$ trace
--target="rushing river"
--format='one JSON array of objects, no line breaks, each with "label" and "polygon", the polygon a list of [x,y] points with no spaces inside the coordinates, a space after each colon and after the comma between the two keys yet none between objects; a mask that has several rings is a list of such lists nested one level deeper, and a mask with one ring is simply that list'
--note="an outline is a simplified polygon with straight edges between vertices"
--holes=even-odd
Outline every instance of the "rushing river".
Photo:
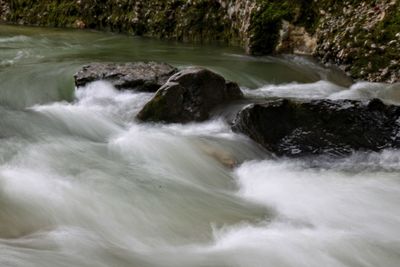
[{"label": "rushing river", "polygon": [[[0,27],[0,267],[71,267],[138,267],[155,266],[186,267],[192,266],[293,267],[400,267],[400,152],[388,150],[380,153],[356,153],[345,159],[320,158],[297,160],[276,159],[245,137],[232,133],[225,120],[217,116],[207,122],[184,125],[138,124],[133,118],[152,94],[130,91],[121,92],[104,82],[96,82],[75,91],[72,76],[82,65],[92,62],[124,62],[140,60],[164,61],[180,68],[192,65],[207,67],[239,83],[249,101],[258,101],[270,97],[367,99],[377,97],[388,103],[400,104],[400,85],[352,83],[338,71],[321,67],[309,59],[297,57],[248,57],[239,49],[217,46],[195,46],[106,33],[6,26]],[[232,169],[220,161],[239,163]]]}]

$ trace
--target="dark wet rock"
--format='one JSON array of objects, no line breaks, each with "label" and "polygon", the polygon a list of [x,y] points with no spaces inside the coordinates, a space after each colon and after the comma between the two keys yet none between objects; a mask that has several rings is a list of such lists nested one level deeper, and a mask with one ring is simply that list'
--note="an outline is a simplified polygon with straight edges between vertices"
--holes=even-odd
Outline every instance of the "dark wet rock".
[{"label": "dark wet rock", "polygon": [[76,87],[80,87],[97,80],[105,80],[112,83],[117,89],[133,89],[141,91],[154,92],[158,90],[170,77],[178,71],[177,69],[170,65],[165,63],[149,62],[136,62],[132,63],[123,63],[119,64],[113,63],[96,63],[85,66],[78,72],[74,76]]},{"label": "dark wet rock", "polygon": [[155,95],[143,108],[137,116],[138,119],[144,121],[180,123],[184,123],[192,121],[204,121],[210,117],[210,111],[219,105],[230,101],[242,98],[243,96],[239,86],[235,83],[227,81],[221,76],[206,69],[198,68],[188,68],[177,73],[169,79],[167,83],[160,88]]},{"label": "dark wet rock", "polygon": [[280,99],[261,104],[253,104],[244,108],[238,115],[232,127],[234,131],[244,133],[270,151],[280,156],[286,156],[293,157],[322,154],[339,155],[345,155],[357,150],[378,151],[387,148],[400,148],[400,106],[386,105],[377,99],[366,102],[351,100],[314,100],[305,102],[285,99]]}]

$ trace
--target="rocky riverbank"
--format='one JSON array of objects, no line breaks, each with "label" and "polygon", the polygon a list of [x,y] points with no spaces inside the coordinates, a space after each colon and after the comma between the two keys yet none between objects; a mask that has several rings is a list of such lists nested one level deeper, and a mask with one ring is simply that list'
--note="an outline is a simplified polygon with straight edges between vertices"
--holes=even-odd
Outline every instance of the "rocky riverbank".
[{"label": "rocky riverbank", "polygon": [[314,55],[326,64],[336,64],[354,79],[392,83],[400,81],[400,0],[384,0],[368,1],[356,0],[341,2],[330,0],[313,1],[297,0],[190,0],[147,1],[135,0],[111,0],[100,2],[93,0],[67,0],[60,3],[56,0],[36,1],[29,0],[9,1],[0,0],[0,20],[12,23],[59,27],[92,28],[148,36],[194,42],[211,42],[215,41],[244,47],[249,54],[258,55],[277,53],[293,53]]}]

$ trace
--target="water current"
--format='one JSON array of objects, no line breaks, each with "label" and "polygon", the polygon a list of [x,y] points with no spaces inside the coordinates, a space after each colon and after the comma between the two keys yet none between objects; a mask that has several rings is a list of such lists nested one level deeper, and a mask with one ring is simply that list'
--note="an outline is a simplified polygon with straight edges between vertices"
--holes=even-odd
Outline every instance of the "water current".
[{"label": "water current", "polygon": [[[310,58],[288,56],[255,58],[246,56],[240,48],[229,48],[218,45],[191,45],[108,33],[21,27],[0,25],[0,267],[56,267],[60,266],[105,267],[188,266],[231,267],[396,267],[400,266],[400,151],[388,150],[378,153],[355,153],[346,158],[336,159],[323,158],[293,159],[276,158],[245,137],[232,132],[226,120],[217,115],[204,123],[178,124],[138,124],[134,116],[152,95],[133,91],[118,91],[106,82],[99,81],[75,90],[72,76],[82,65],[93,62],[127,62],[141,60],[165,61],[179,68],[193,65],[207,67],[240,84],[249,102],[278,97],[304,98],[357,99],[379,98],[387,103],[400,104],[400,86],[365,82],[353,83],[337,70],[320,66]],[[223,162],[237,163],[233,168]]]}]

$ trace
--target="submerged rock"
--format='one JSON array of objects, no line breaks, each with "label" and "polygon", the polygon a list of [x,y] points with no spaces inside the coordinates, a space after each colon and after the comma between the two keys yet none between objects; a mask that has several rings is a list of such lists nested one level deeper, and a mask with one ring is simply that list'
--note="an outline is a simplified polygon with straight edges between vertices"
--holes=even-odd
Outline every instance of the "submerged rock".
[{"label": "submerged rock", "polygon": [[160,88],[155,95],[143,108],[137,116],[138,119],[144,121],[180,123],[184,123],[192,121],[203,121],[209,118],[211,110],[220,104],[228,101],[242,98],[243,95],[239,87],[236,83],[226,81],[223,77],[206,69],[198,68],[188,68],[177,73],[170,78],[165,85]]},{"label": "submerged rock", "polygon": [[133,89],[141,91],[154,92],[158,90],[170,77],[178,71],[177,69],[170,65],[165,63],[149,62],[136,62],[132,63],[124,63],[120,64],[114,63],[96,63],[85,66],[78,72],[74,76],[76,87],[80,87],[97,80],[105,80],[110,82],[118,89]]},{"label": "submerged rock", "polygon": [[368,150],[377,151],[387,148],[400,148],[400,106],[386,105],[377,99],[366,102],[351,100],[314,100],[305,102],[285,99],[280,99],[261,104],[255,104],[245,107],[238,115],[232,128],[235,131],[244,133],[270,151],[280,156],[286,156],[293,157],[322,154],[343,155],[350,153],[355,150]]},{"label": "submerged rock", "polygon": [[213,158],[224,166],[228,168],[232,169],[238,165],[238,161],[233,154],[219,147],[214,146],[206,144],[202,144],[198,146],[202,151]]}]

